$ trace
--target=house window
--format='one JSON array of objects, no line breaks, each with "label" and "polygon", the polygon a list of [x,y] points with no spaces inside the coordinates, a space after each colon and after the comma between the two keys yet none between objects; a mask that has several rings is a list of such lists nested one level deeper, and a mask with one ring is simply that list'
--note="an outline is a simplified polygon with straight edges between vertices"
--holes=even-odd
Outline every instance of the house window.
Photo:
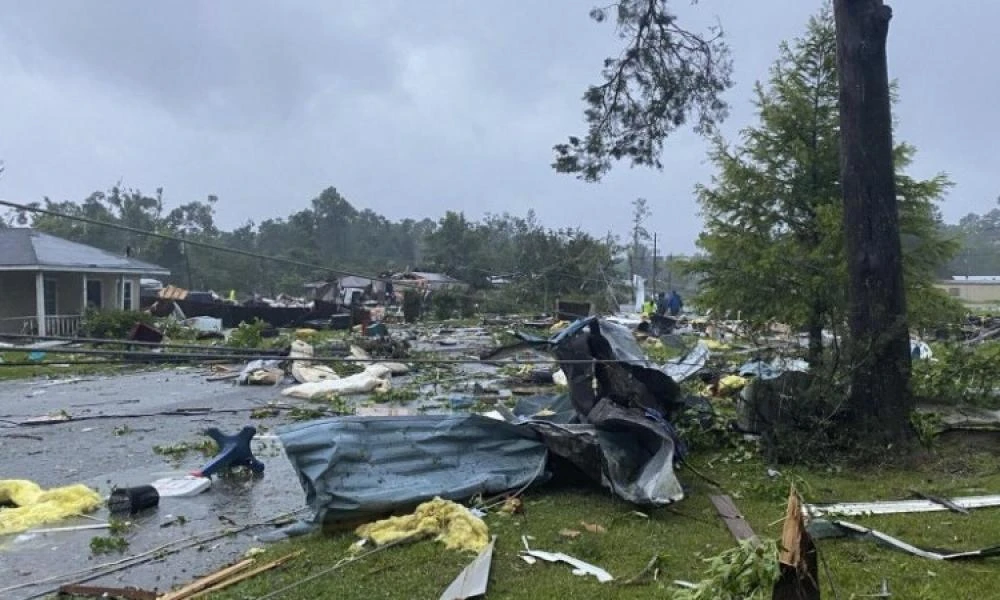
[{"label": "house window", "polygon": [[102,306],[102,286],[100,280],[92,279],[87,279],[86,284],[86,297],[87,307],[100,309]]},{"label": "house window", "polygon": [[955,297],[959,297],[960,295],[960,288],[954,287],[948,289],[948,292],[950,296]]},{"label": "house window", "polygon": [[130,280],[125,280],[123,283],[123,304],[122,308],[125,310],[132,310],[133,306],[133,282]]},{"label": "house window", "polygon": [[57,298],[57,280],[45,278],[43,287],[44,305],[45,314],[49,315],[55,315],[58,313]]}]

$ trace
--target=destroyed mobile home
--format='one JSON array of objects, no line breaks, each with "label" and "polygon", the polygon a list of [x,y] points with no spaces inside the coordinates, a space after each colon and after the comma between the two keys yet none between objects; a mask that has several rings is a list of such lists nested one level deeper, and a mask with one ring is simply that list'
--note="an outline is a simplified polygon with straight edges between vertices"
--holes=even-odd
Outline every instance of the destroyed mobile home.
[{"label": "destroyed mobile home", "polygon": [[[213,366],[208,379],[233,383],[208,386],[212,394],[255,398],[254,412],[301,411],[301,422],[279,424],[273,433],[247,424],[246,413],[224,404],[189,404],[161,413],[149,422],[155,430],[164,428],[156,419],[191,418],[188,435],[213,441],[194,473],[119,473],[110,475],[111,491],[99,492],[90,477],[65,485],[53,479],[0,481],[0,495],[11,507],[0,509],[0,528],[12,566],[40,556],[33,540],[68,539],[75,531],[94,538],[90,553],[129,552],[125,560],[102,562],[99,569],[39,577],[26,574],[0,587],[2,597],[27,598],[43,590],[106,593],[116,569],[139,570],[145,551],[153,551],[189,518],[201,524],[229,517],[241,487],[272,509],[225,531],[254,532],[253,544],[270,542],[324,529],[354,528],[362,542],[380,548],[428,536],[437,537],[446,547],[477,554],[442,597],[462,598],[486,591],[491,562],[500,550],[482,511],[523,511],[522,499],[545,495],[545,484],[570,479],[619,498],[640,515],[687,499],[694,470],[684,470],[687,447],[684,433],[695,423],[712,420],[714,395],[738,407],[737,430],[756,434],[762,425],[755,402],[761,388],[809,368],[803,361],[738,345],[740,323],[683,317],[660,322],[670,335],[650,335],[649,319],[622,316],[558,321],[553,318],[510,322],[504,345],[485,328],[421,330],[378,323],[357,328],[353,341],[316,342],[315,331],[297,330],[286,347],[234,367]],[[931,511],[968,511],[1000,504],[995,496],[971,495],[890,502],[797,505],[786,522],[796,540],[842,537],[870,540],[924,559],[946,561],[992,556],[992,550],[930,551],[904,541],[883,528],[852,522],[862,515]],[[294,552],[259,560],[243,555],[245,547],[224,555],[226,568],[187,584],[181,569],[175,592],[144,597],[180,597],[221,589],[300,560]],[[500,366],[528,384],[514,395],[497,394],[493,382],[468,379],[442,387],[437,374],[430,383],[412,384],[422,371],[475,351],[476,359],[456,359],[493,373]],[[519,561],[561,563],[597,584],[618,580],[605,564],[526,538],[518,546]],[[739,511],[740,497],[714,493],[710,499],[724,524],[740,542],[730,559],[750,553],[757,537]],[[75,427],[81,437],[91,428],[86,415],[51,413],[45,418],[15,420],[32,438],[41,426]],[[33,402],[71,396],[72,383],[34,388]],[[161,586],[154,563],[149,574],[124,579],[144,589]],[[677,345],[676,358],[657,363],[648,357],[647,349]],[[141,530],[130,534],[110,533],[118,519],[127,519]],[[222,324],[205,318],[190,320],[189,326],[216,332]],[[189,543],[220,544],[209,527]],[[106,512],[109,521],[83,522],[74,515]],[[130,443],[129,427],[143,428],[136,419],[113,434]],[[250,477],[233,489],[229,474],[243,471]],[[813,555],[803,551],[800,557],[782,557],[782,564],[795,565]],[[161,446],[164,457],[185,450],[177,443]],[[914,357],[929,356],[925,343],[914,342]],[[675,589],[709,585],[676,581]],[[601,531],[604,526],[585,522],[584,530]],[[469,502],[494,496],[499,504]],[[786,346],[797,347],[795,336],[785,336]],[[408,397],[407,385],[422,390]],[[209,419],[218,426],[192,425]],[[170,394],[171,383],[155,396]],[[545,336],[525,332],[545,328]]]}]

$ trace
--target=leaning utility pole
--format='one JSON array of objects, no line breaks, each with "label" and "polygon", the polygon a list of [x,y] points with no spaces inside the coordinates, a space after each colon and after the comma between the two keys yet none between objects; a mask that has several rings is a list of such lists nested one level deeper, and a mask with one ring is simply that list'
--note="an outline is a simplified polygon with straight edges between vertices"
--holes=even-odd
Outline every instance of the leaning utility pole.
[{"label": "leaning utility pole", "polygon": [[653,241],[652,284],[652,294],[656,298],[657,290],[657,234],[655,231],[653,234]]}]

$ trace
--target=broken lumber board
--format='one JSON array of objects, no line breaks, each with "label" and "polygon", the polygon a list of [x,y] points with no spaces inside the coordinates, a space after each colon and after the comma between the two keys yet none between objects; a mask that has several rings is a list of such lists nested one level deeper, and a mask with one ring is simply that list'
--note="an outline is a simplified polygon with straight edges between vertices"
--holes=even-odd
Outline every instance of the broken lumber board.
[{"label": "broken lumber board", "polygon": [[771,600],[821,600],[821,593],[818,578],[818,565],[816,548],[812,539],[807,532],[800,499],[793,484],[789,492],[779,551],[779,577],[774,586]]},{"label": "broken lumber board", "polygon": [[88,586],[72,584],[68,584],[60,587],[57,593],[58,598],[65,596],[83,598],[97,598],[131,600],[157,600],[157,593],[135,588],[115,588],[99,586]]},{"label": "broken lumber board", "polygon": [[737,541],[741,541],[751,539],[757,539],[757,535],[753,531],[750,525],[745,519],[739,510],[728,495],[713,495],[708,497],[728,529]]},{"label": "broken lumber board", "polygon": [[234,565],[224,568],[209,575],[200,578],[177,590],[159,596],[158,600],[187,600],[196,593],[214,585],[249,567],[254,563],[254,559],[246,559]]},{"label": "broken lumber board", "polygon": [[304,550],[299,550],[278,559],[269,562],[248,571],[239,573],[230,578],[226,579],[215,584],[210,587],[196,593],[189,598],[192,600],[202,597],[208,594],[216,592],[236,584],[264,572],[280,566],[304,553]]}]

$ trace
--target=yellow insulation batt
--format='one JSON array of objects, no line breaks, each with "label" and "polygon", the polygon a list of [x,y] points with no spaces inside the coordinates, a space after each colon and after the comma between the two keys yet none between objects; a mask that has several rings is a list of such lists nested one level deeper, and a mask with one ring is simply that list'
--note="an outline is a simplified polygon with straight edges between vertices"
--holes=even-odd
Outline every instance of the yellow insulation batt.
[{"label": "yellow insulation batt", "polygon": [[418,506],[412,514],[384,519],[358,527],[356,533],[363,538],[370,539],[378,546],[404,540],[414,540],[434,536],[436,541],[442,541],[448,549],[456,549],[479,552],[485,548],[489,540],[487,525],[463,506],[451,501],[436,498]]},{"label": "yellow insulation batt", "polygon": [[0,508],[0,535],[19,533],[40,525],[56,522],[71,516],[87,513],[99,507],[102,503],[102,498],[97,492],[81,484],[77,484],[44,490],[34,482],[27,480],[0,480],[0,505],[14,504],[12,508]]}]

